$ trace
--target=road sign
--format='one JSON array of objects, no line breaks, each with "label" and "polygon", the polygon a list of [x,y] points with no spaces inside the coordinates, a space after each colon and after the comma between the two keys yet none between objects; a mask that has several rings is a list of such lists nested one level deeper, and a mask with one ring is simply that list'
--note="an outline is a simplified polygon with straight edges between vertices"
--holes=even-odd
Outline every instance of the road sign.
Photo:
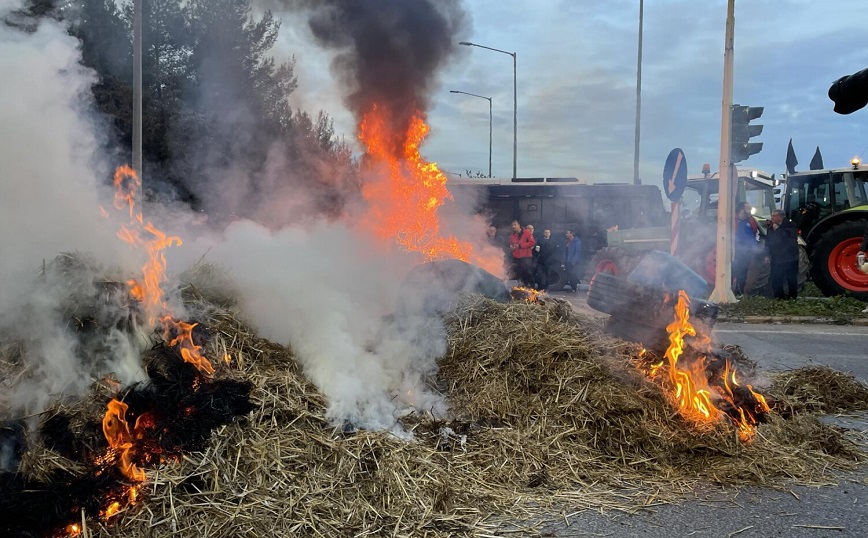
[{"label": "road sign", "polygon": [[670,152],[665,164],[663,174],[663,188],[668,198],[672,201],[676,201],[680,199],[685,189],[687,178],[687,166],[686,159],[683,152],[680,148],[675,148]]}]

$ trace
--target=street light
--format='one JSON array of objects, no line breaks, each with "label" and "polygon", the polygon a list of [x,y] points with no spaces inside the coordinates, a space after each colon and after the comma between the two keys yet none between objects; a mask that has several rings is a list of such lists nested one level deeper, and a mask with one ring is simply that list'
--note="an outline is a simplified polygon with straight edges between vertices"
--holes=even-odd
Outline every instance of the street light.
[{"label": "street light", "polygon": [[467,95],[488,100],[489,104],[489,158],[488,177],[491,178],[492,176],[492,98],[471,93],[455,90],[450,90],[450,93]]},{"label": "street light", "polygon": [[513,178],[517,178],[517,69],[516,64],[517,60],[517,56],[516,52],[510,52],[469,42],[463,41],[458,44],[466,46],[473,46],[506,54],[511,56],[513,60],[514,82],[514,132],[513,155]]},{"label": "street light", "polygon": [[142,163],[142,0],[133,0],[133,7],[133,119],[132,142],[132,166],[139,180],[139,185],[136,203],[140,204],[139,211],[143,213],[144,207],[143,191],[144,187]]}]

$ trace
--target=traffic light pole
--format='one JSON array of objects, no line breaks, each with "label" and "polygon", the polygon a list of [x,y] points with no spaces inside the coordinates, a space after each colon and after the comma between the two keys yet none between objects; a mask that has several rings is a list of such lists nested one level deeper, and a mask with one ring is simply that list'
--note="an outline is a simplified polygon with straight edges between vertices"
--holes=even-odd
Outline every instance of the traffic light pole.
[{"label": "traffic light pole", "polygon": [[715,286],[709,300],[716,303],[731,303],[736,301],[732,288],[732,279],[731,264],[732,260],[734,177],[731,168],[731,137],[734,45],[734,0],[728,0],[726,25],[722,104],[721,117],[721,132],[717,226]]}]

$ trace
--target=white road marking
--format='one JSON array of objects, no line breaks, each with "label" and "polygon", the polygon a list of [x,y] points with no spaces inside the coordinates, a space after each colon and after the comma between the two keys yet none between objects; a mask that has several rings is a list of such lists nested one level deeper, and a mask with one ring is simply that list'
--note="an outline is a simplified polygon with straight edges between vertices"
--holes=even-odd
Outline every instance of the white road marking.
[{"label": "white road marking", "polygon": [[817,331],[805,332],[807,331],[784,331],[780,330],[744,329],[735,330],[733,329],[714,329],[713,333],[746,333],[769,334],[794,335],[808,335],[831,336],[866,336],[866,333],[835,332]]}]

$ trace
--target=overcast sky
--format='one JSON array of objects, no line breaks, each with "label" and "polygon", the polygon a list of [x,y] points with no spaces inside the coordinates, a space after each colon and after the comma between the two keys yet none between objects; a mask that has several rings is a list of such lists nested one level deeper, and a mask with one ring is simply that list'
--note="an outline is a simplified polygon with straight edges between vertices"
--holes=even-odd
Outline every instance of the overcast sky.
[{"label": "overcast sky", "polygon": [[[518,117],[518,176],[576,176],[591,182],[631,181],[633,173],[639,0],[465,0],[464,5],[472,22],[468,35],[456,38],[517,53]],[[868,67],[864,0],[737,0],[736,7],[734,83],[733,102],[764,107],[762,141],[764,150],[739,166],[754,166],[769,173],[784,172],[787,143],[792,138],[802,171],[807,168],[816,147],[820,147],[827,167],[846,166],[853,156],[868,154],[868,108],[844,117],[834,113],[826,92],[835,79]],[[676,146],[684,149],[690,174],[699,174],[703,162],[717,169],[719,156],[726,0],[660,0],[644,2],[640,175],[645,183],[659,183],[667,153]],[[513,69],[511,56],[474,47],[460,47],[456,57],[440,76],[441,84],[428,115],[432,130],[422,154],[448,172],[488,172],[488,102],[482,99],[449,93],[456,90],[493,97],[493,176],[510,177],[512,170]],[[303,21],[281,13],[283,48],[298,55],[299,90],[292,97],[294,104],[312,112],[322,108],[335,117],[337,130],[352,139],[354,122],[341,105],[341,91],[327,69],[329,57],[315,48]]]}]

